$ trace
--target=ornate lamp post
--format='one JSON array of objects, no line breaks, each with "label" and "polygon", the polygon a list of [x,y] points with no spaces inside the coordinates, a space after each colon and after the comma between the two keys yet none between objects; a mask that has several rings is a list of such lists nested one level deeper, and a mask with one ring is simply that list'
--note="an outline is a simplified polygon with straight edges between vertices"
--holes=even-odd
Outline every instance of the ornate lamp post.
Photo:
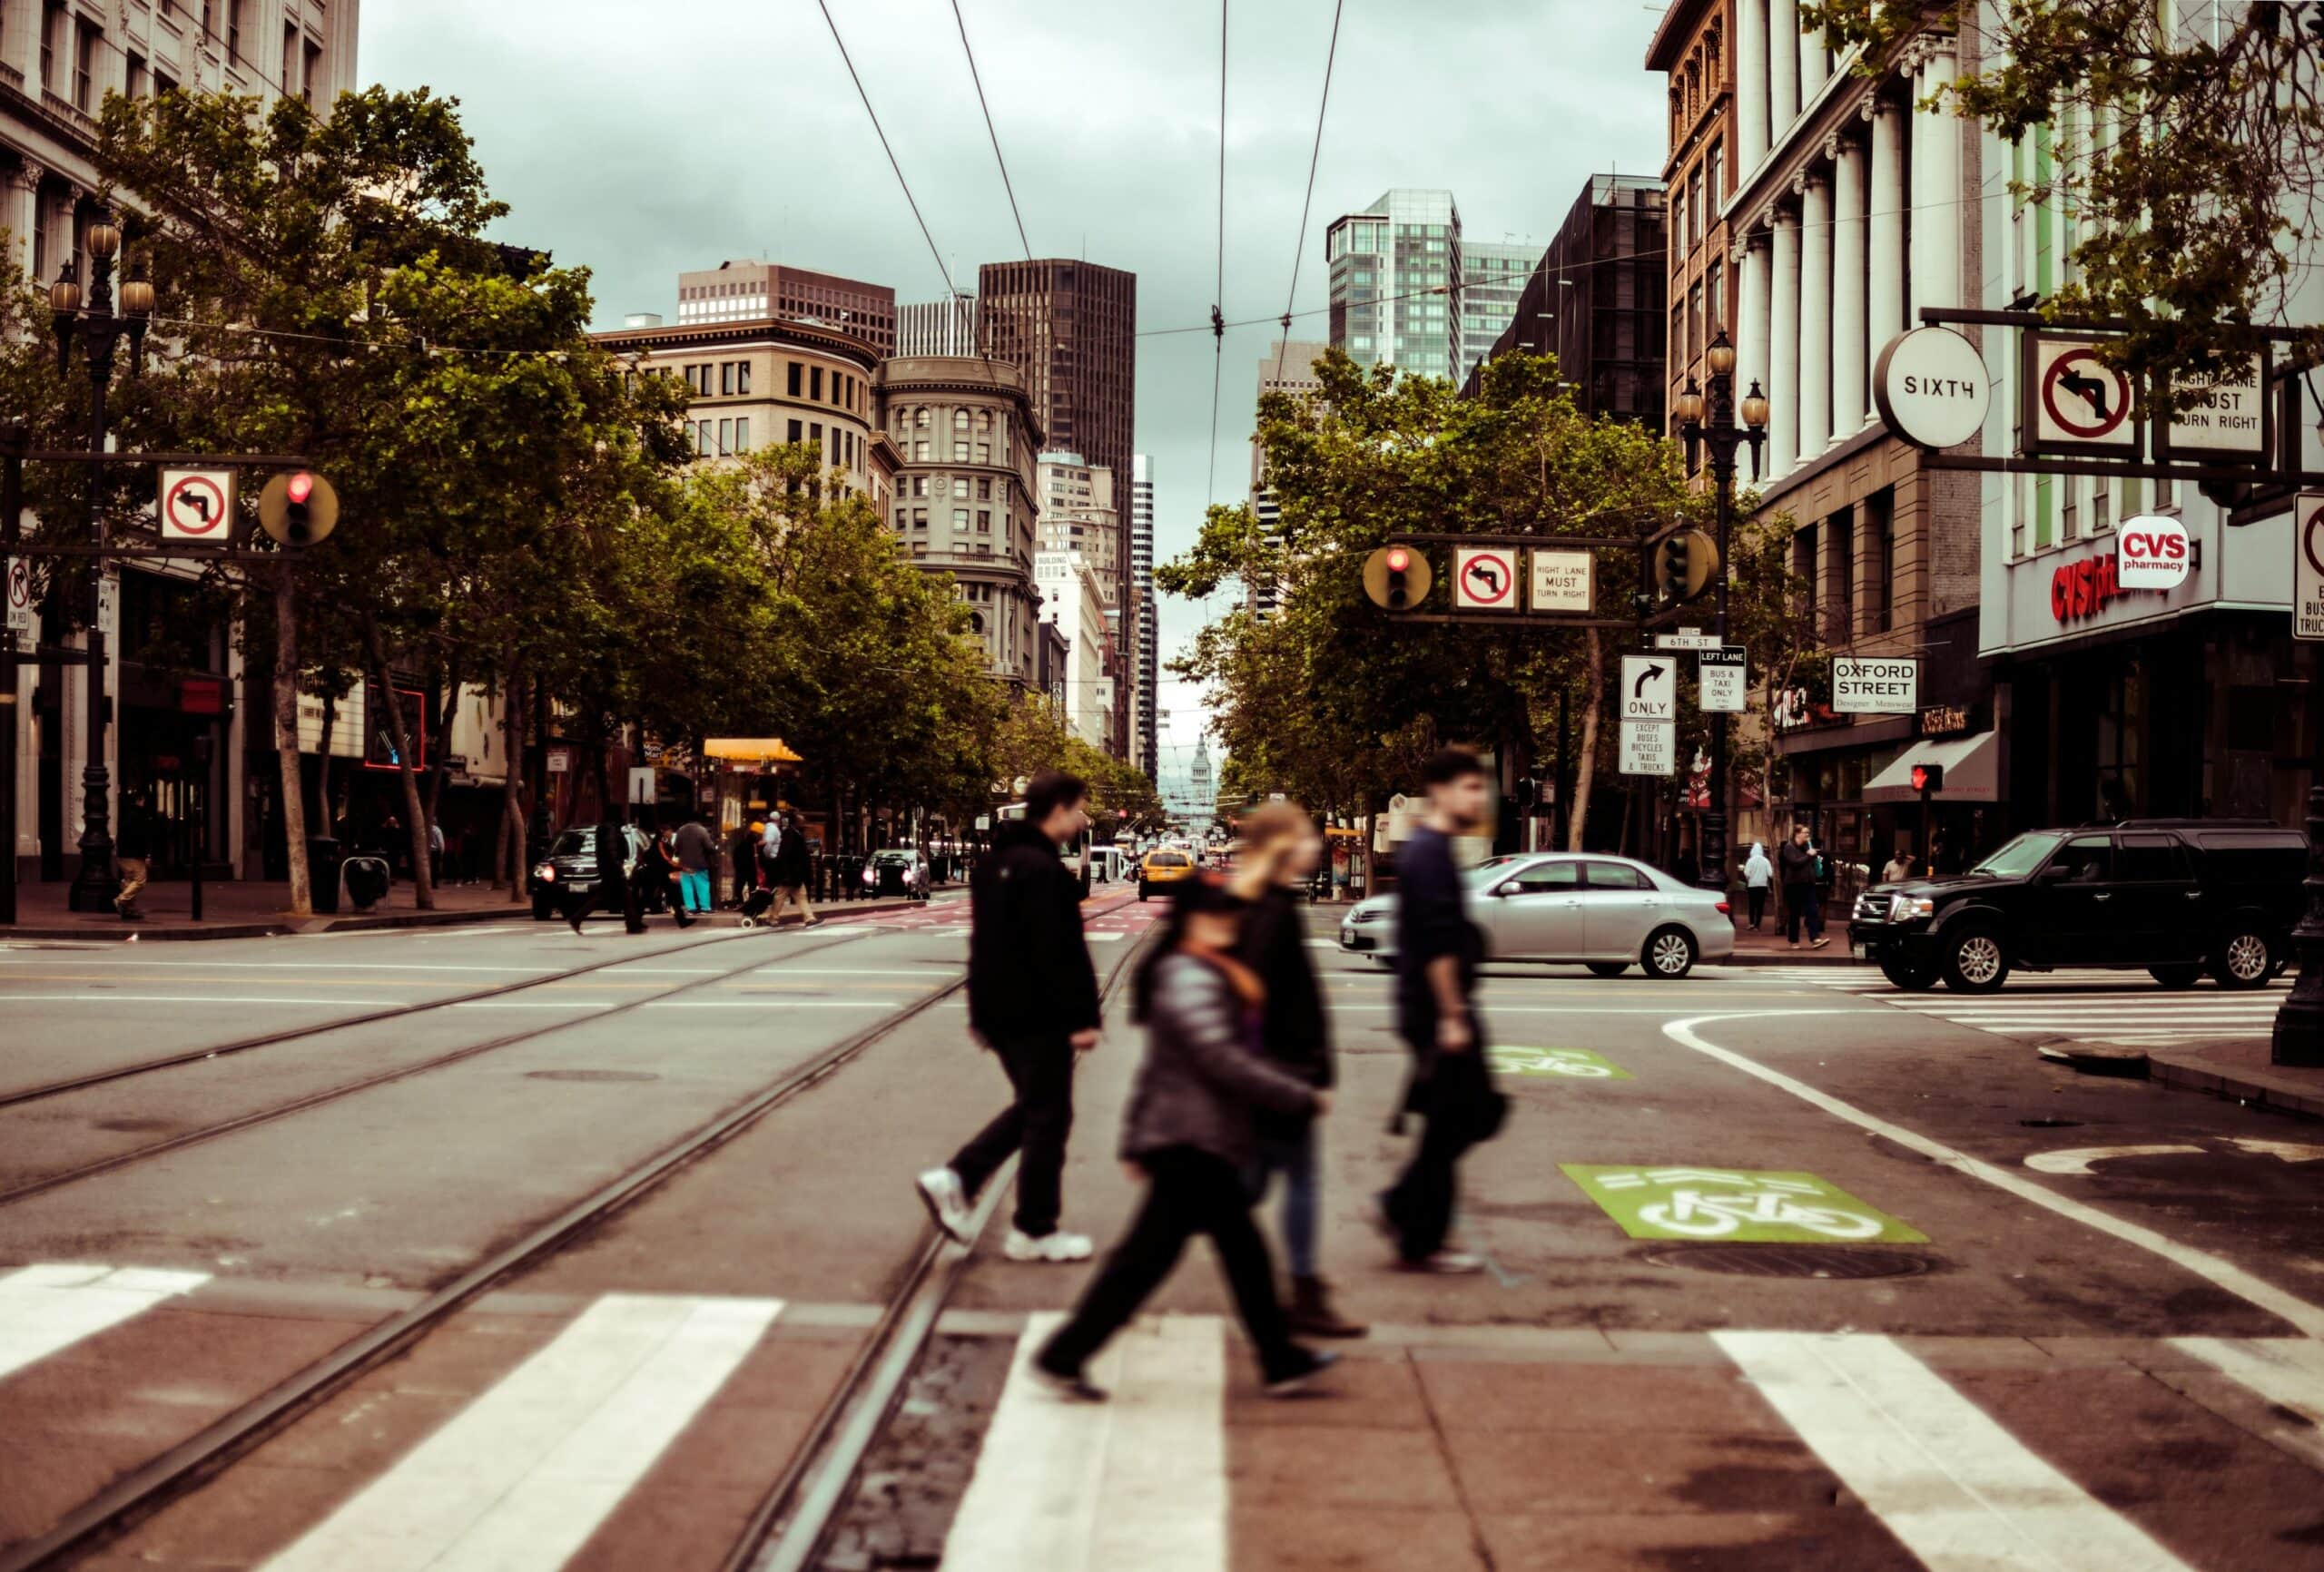
[{"label": "ornate lamp post", "polygon": [[[1690,376],[1677,400],[1675,408],[1690,471],[1695,466],[1699,447],[1707,447],[1716,501],[1716,539],[1719,560],[1717,574],[1716,632],[1723,645],[1728,635],[1731,525],[1738,447],[1748,444],[1753,482],[1758,480],[1769,403],[1756,379],[1738,405],[1733,386],[1737,352],[1723,327],[1706,352],[1708,387],[1699,389]],[[1728,715],[1714,712],[1709,804],[1701,823],[1699,883],[1723,889],[1728,882],[1727,766]]]},{"label": "ornate lamp post", "polygon": [[122,285],[120,311],[113,309],[113,275],[123,236],[109,217],[102,217],[86,231],[85,243],[91,260],[91,281],[84,305],[74,260],[67,260],[49,294],[61,373],[68,368],[75,338],[82,343],[91,379],[89,443],[91,457],[84,516],[89,543],[94,548],[85,604],[87,660],[84,829],[78,843],[83,860],[68,893],[69,909],[102,912],[112,906],[114,890],[113,842],[109,830],[110,781],[103,745],[111,712],[106,685],[106,642],[99,614],[105,529],[100,504],[108,394],[117,345],[126,339],[133,373],[154,303],[154,290],[140,261]]}]

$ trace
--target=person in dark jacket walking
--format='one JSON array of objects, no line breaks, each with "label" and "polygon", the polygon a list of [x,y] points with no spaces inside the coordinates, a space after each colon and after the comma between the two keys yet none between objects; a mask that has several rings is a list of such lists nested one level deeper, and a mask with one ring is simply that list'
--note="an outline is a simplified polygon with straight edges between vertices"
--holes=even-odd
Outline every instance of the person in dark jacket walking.
[{"label": "person in dark jacket walking", "polygon": [[[576,935],[581,934],[585,919],[598,909],[609,909],[628,913],[629,845],[625,828],[610,812],[595,826],[595,859],[598,874],[594,887],[588,893],[569,899],[566,912],[566,920]],[[628,931],[643,931],[642,921]]]},{"label": "person in dark jacket walking", "polygon": [[1405,1108],[1424,1117],[1423,1136],[1396,1184],[1379,1198],[1380,1216],[1397,1244],[1400,1264],[1406,1270],[1451,1273],[1478,1272],[1484,1263],[1475,1254],[1448,1247],[1458,1194],[1457,1162],[1468,1148],[1497,1129],[1500,1098],[1484,1059],[1484,1031],[1472,1002],[1482,943],[1465,911],[1465,889],[1452,854],[1452,836],[1473,832],[1486,821],[1488,802],[1483,768],[1473,753],[1446,748],[1430,759],[1423,771],[1429,811],[1397,855],[1397,1007],[1400,1031],[1413,1058]]},{"label": "person in dark jacket walking", "polygon": [[1819,857],[1811,842],[1808,827],[1801,823],[1793,827],[1791,837],[1778,849],[1777,860],[1784,908],[1787,945],[1797,948],[1804,920],[1813,948],[1819,948],[1827,945],[1821,909],[1818,872]]},{"label": "person in dark jacket walking", "polygon": [[[1329,1090],[1335,1079],[1328,1020],[1309,952],[1295,891],[1308,884],[1320,862],[1323,843],[1307,811],[1293,802],[1271,801],[1259,806],[1242,823],[1244,849],[1229,885],[1249,905],[1234,954],[1256,975],[1265,991],[1260,1050],[1268,1062],[1318,1089]],[[1316,1130],[1309,1116],[1264,1114],[1259,1116],[1252,1174],[1254,1199],[1263,1198],[1269,1180],[1279,1174],[1284,1184],[1279,1224],[1294,1287],[1287,1316],[1294,1332],[1318,1337],[1361,1337],[1366,1329],[1336,1314],[1317,1264],[1319,1193]]]},{"label": "person in dark jacket walking", "polygon": [[715,841],[698,814],[690,814],[671,838],[679,870],[679,905],[687,913],[708,914],[713,909],[713,871],[715,857]]},{"label": "person in dark jacket walking", "polygon": [[775,894],[765,921],[769,928],[777,926],[786,903],[795,902],[801,913],[803,928],[812,928],[820,923],[809,899],[808,887],[812,870],[809,840],[795,812],[784,812],[782,816],[776,850],[769,866],[769,882]]},{"label": "person in dark jacket walking", "polygon": [[628,932],[645,932],[645,909],[654,891],[663,894],[665,907],[680,928],[690,927],[694,919],[683,902],[679,887],[679,857],[674,832],[666,827],[659,830],[649,839],[628,886],[625,912]]},{"label": "person in dark jacket walking", "polygon": [[1087,826],[1087,784],[1065,771],[1044,771],[1028,786],[1023,820],[1003,821],[971,879],[968,996],[970,1027],[998,1056],[1014,1091],[1013,1102],[943,1166],[920,1174],[917,1187],[937,1226],[966,1243],[973,1199],[1009,1155],[1021,1150],[1013,1228],[1003,1247],[1006,1257],[1019,1262],[1073,1262],[1093,1253],[1088,1237],[1059,1231],[1062,1167],[1072,1121],[1072,1078],[1076,1054],[1096,1046],[1100,1036],[1099,992],[1082,928],[1078,880],[1059,857],[1059,845]]},{"label": "person in dark jacket walking", "polygon": [[1269,1062],[1257,1050],[1265,995],[1259,978],[1233,956],[1245,904],[1216,874],[1198,874],[1174,889],[1169,928],[1136,979],[1134,1014],[1147,1024],[1149,1044],[1131,1095],[1120,1154],[1147,1186],[1140,1211],[1070,1317],[1033,1356],[1034,1375],[1062,1396],[1101,1401],[1107,1394],[1087,1379],[1084,1367],[1171,1273],[1191,1236],[1206,1233],[1213,1243],[1272,1396],[1292,1392],[1337,1360],[1296,1343],[1275,1295],[1269,1252],[1253,1220],[1245,1174],[1257,1150],[1254,1116],[1261,1112],[1308,1120],[1328,1110],[1331,1094]]}]

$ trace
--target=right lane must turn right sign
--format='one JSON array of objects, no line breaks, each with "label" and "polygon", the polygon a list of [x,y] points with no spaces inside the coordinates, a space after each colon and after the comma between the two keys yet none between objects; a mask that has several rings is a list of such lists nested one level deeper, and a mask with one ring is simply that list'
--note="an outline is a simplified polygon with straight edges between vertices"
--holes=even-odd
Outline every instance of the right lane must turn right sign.
[{"label": "right lane must turn right sign", "polygon": [[2294,516],[2294,556],[2292,632],[2296,640],[2324,642],[2324,492],[2307,492],[2298,496]]}]

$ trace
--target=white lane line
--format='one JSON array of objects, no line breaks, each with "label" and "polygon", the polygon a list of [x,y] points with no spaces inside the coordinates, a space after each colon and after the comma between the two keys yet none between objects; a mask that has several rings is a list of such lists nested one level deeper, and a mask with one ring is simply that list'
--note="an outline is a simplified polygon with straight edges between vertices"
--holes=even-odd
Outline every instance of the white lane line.
[{"label": "white lane line", "polygon": [[2181,1243],[2157,1232],[2056,1193],[1999,1166],[1971,1156],[1930,1137],[1870,1114],[1801,1081],[1702,1038],[1696,1028],[1718,1022],[1791,1018],[1812,1012],[1759,1011],[1702,1016],[1668,1023],[1662,1032],[1672,1040],[1787,1092],[1830,1114],[2034,1204],[2147,1251],[2286,1321],[2308,1337],[2324,1337],[2324,1309],[2285,1291],[2224,1259]]},{"label": "white lane line", "polygon": [[553,1572],[575,1554],[754,1347],[783,1308],[780,1301],[608,1294],[595,1302],[551,1341],[265,1567],[273,1572]]},{"label": "white lane line", "polygon": [[556,968],[541,966],[497,966],[458,963],[399,963],[172,960],[107,956],[97,961],[75,961],[68,964],[82,966],[113,964],[141,969],[159,968],[346,971],[365,970],[500,973],[546,973]]},{"label": "white lane line", "polygon": [[4,1376],[144,1312],[163,1299],[190,1292],[211,1280],[208,1272],[113,1267],[88,1263],[41,1263],[0,1275],[0,1376]]},{"label": "white lane line", "polygon": [[1986,1572],[2003,1567],[2037,1567],[2047,1572],[2191,1572],[2191,1568],[2132,1523],[2090,1496],[1888,1337],[1866,1335],[1719,1331],[1710,1334],[1802,1439],[1903,1544],[1934,1572]]},{"label": "white lane line", "polygon": [[2204,1337],[2181,1337],[2170,1340],[2174,1347],[2196,1355],[2264,1399],[2299,1413],[2315,1426],[2324,1427],[2324,1344],[2303,1339],[2221,1339]]},{"label": "white lane line", "polygon": [[371,1008],[393,1001],[374,997],[357,999],[336,999],[308,997],[297,998],[246,996],[155,996],[107,992],[93,992],[81,994],[29,994],[9,993],[0,996],[6,1003],[38,1002],[192,1004],[209,1005],[246,1005]]},{"label": "white lane line", "polygon": [[1210,1316],[1168,1316],[1136,1323],[1089,1363],[1090,1380],[1115,1391],[1112,1402],[1088,1404],[1053,1398],[1030,1377],[1029,1361],[1063,1318],[1049,1312],[1030,1317],[943,1552],[945,1572],[1020,1572],[1026,1568],[1105,1568],[1107,1572],[1218,1572],[1228,1565],[1224,1419],[1225,1351],[1222,1322]]},{"label": "white lane line", "polygon": [[810,1000],[783,997],[756,999],[720,1000],[650,1000],[638,1007],[644,1008],[789,1008],[795,1009],[822,1008],[892,1010],[902,1007],[898,1001]]}]

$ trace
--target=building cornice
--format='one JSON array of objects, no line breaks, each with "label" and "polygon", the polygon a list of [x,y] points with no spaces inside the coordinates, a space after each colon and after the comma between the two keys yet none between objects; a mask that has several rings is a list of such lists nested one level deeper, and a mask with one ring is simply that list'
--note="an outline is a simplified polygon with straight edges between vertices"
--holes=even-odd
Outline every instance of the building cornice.
[{"label": "building cornice", "polygon": [[1714,10],[1724,9],[1725,0],[1676,0],[1666,12],[1650,42],[1645,59],[1645,68],[1650,71],[1669,71],[1678,62],[1686,42],[1693,37],[1705,18]]},{"label": "building cornice", "polygon": [[806,350],[853,362],[871,378],[881,362],[877,351],[852,336],[787,319],[763,318],[725,323],[618,329],[591,335],[593,341],[613,353],[684,353],[767,346]]}]

